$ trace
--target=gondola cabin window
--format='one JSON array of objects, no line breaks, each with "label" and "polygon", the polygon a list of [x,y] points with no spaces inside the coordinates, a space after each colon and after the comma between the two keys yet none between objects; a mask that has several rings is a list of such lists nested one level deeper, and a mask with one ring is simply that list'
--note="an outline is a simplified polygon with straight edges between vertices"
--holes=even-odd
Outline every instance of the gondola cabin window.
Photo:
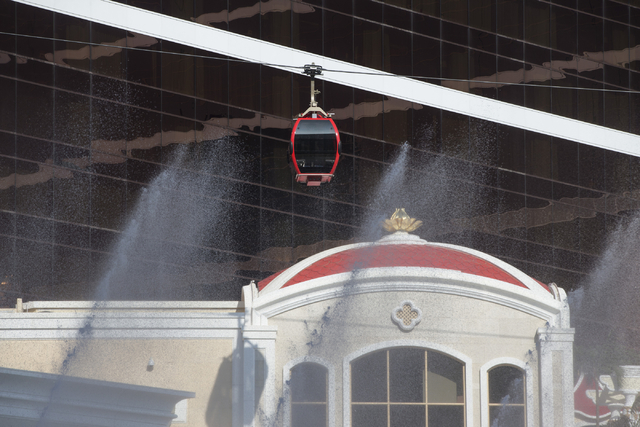
[{"label": "gondola cabin window", "polygon": [[464,427],[465,420],[464,364],[442,353],[416,348],[393,348],[370,353],[351,362],[351,427],[384,427],[433,426]]},{"label": "gondola cabin window", "polygon": [[291,370],[290,385],[291,401],[291,427],[327,427],[327,379],[328,373],[325,367],[315,363],[306,362],[296,365]]},{"label": "gondola cabin window", "polygon": [[332,173],[336,159],[337,141],[336,132],[332,121],[328,119],[319,119],[315,120],[301,120],[297,126],[296,131],[294,145],[294,152],[298,168],[300,173]]}]

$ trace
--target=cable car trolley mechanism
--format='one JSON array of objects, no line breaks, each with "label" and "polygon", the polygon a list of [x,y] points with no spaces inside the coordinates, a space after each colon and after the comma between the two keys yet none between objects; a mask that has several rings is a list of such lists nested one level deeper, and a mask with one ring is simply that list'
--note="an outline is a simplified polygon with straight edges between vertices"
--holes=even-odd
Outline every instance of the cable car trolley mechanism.
[{"label": "cable car trolley mechanism", "polygon": [[314,76],[322,74],[322,67],[312,63],[304,66],[304,73],[311,77],[311,101],[308,109],[293,119],[297,119],[293,127],[289,146],[288,155],[289,164],[297,182],[311,186],[319,186],[323,183],[329,183],[333,177],[342,149],[339,132],[331,117],[334,113],[327,113],[318,106],[315,95],[321,93],[316,90]]}]

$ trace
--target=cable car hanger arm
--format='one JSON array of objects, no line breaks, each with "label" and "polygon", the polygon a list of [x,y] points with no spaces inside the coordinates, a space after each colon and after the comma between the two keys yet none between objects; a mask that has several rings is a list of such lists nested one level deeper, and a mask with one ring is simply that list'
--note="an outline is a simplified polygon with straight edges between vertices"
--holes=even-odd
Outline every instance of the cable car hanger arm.
[{"label": "cable car hanger arm", "polygon": [[304,65],[303,73],[310,76],[311,80],[310,101],[309,108],[303,112],[294,117],[294,119],[307,116],[309,114],[321,114],[325,117],[330,117],[334,115],[334,113],[327,113],[322,109],[318,105],[317,101],[315,100],[315,96],[321,92],[315,89],[315,75],[322,75],[323,67],[314,63],[313,63]]}]

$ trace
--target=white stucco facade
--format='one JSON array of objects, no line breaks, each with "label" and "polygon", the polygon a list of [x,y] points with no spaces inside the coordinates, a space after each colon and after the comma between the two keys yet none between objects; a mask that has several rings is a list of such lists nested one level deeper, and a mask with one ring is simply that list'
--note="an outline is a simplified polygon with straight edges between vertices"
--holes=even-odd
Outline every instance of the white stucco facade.
[{"label": "white stucco facade", "polygon": [[[414,347],[437,351],[462,362],[465,367],[465,417],[467,426],[489,426],[486,372],[494,366],[509,365],[523,369],[526,379],[526,425],[570,425],[573,421],[573,376],[572,351],[573,331],[569,326],[569,314],[564,292],[553,285],[549,289],[495,258],[464,248],[421,241],[405,233],[398,233],[377,243],[381,245],[421,245],[459,250],[503,268],[526,284],[527,288],[464,272],[438,268],[408,267],[365,267],[358,271],[334,274],[283,287],[292,278],[329,256],[367,246],[353,245],[333,249],[312,257],[281,273],[259,292],[254,288],[245,287],[245,306],[253,321],[263,327],[277,327],[277,343],[275,347],[275,378],[269,374],[267,381],[275,381],[273,399],[286,395],[289,372],[296,362],[312,360],[327,367],[330,374],[329,422],[334,425],[350,425],[350,362],[368,353],[385,348]],[[399,326],[392,318],[397,306],[409,302],[422,312],[420,322],[409,331]],[[265,406],[266,419],[277,419],[282,415]]]}]

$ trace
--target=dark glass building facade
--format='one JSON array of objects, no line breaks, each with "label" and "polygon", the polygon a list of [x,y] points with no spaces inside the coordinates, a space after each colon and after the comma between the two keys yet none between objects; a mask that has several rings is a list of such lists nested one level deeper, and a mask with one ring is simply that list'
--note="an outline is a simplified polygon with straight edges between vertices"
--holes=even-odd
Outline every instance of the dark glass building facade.
[{"label": "dark glass building facade", "polygon": [[[318,188],[300,186],[291,176],[286,156],[293,116],[306,109],[310,97],[308,77],[60,14],[7,0],[0,0],[0,269],[3,306],[13,305],[16,298],[69,300],[98,298],[105,275],[132,270],[131,282],[149,282],[135,291],[122,289],[108,297],[132,299],[238,299],[241,285],[263,278],[321,250],[371,236],[367,226],[381,209],[401,202],[411,215],[428,223],[416,233],[429,240],[468,246],[497,256],[543,282],[553,281],[568,291],[578,286],[603,252],[607,234],[640,206],[640,162],[637,157],[518,129],[319,80],[320,106],[332,113],[342,136],[343,155],[332,183]],[[640,134],[640,3],[619,1],[439,0],[279,0],[122,0],[128,5],[324,56],[631,133]],[[406,179],[401,191],[385,191],[384,183],[405,142],[409,144]],[[153,182],[170,201],[153,203]]]}]

